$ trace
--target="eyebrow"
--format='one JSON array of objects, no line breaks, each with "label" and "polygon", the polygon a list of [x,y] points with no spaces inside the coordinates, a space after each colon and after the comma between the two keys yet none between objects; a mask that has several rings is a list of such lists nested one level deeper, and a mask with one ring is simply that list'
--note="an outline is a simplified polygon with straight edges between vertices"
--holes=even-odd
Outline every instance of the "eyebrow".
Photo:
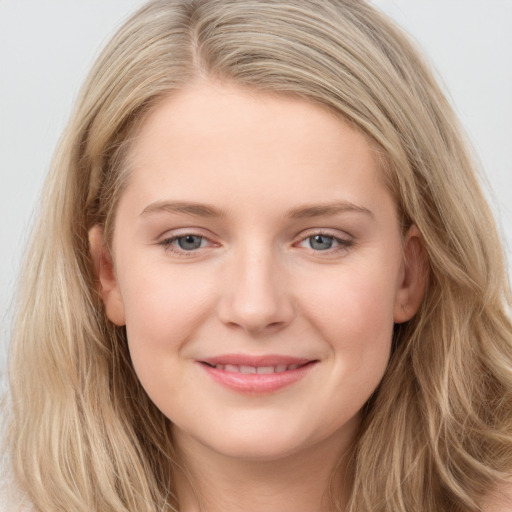
[{"label": "eyebrow", "polygon": [[[178,201],[158,201],[149,205],[141,212],[141,216],[162,212],[184,214],[207,218],[221,218],[226,216],[226,212],[211,205],[202,203]],[[332,203],[320,204],[308,204],[297,207],[290,210],[285,214],[285,218],[298,219],[304,219],[335,215],[340,213],[351,212],[362,213],[374,217],[373,213],[365,207],[359,206],[347,201],[337,201]]]},{"label": "eyebrow", "polygon": [[293,219],[301,219],[335,215],[340,213],[351,212],[362,213],[374,217],[372,211],[365,207],[359,206],[347,201],[336,201],[336,202],[324,204],[308,204],[293,209],[288,212],[287,216]]},{"label": "eyebrow", "polygon": [[202,217],[211,217],[216,218],[225,216],[225,212],[207,204],[193,202],[171,201],[157,201],[144,208],[140,215],[145,216],[149,214],[161,212],[174,213],[179,213]]}]

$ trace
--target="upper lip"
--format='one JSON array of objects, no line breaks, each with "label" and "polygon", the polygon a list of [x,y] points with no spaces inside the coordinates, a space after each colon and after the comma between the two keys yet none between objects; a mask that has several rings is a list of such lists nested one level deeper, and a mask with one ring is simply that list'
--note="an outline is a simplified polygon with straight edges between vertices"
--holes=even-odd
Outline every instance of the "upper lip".
[{"label": "upper lip", "polygon": [[304,358],[273,354],[263,355],[233,354],[225,354],[221,355],[198,360],[198,361],[212,366],[221,365],[247,366],[258,367],[269,367],[281,365],[303,365],[313,361],[315,361],[315,359]]}]

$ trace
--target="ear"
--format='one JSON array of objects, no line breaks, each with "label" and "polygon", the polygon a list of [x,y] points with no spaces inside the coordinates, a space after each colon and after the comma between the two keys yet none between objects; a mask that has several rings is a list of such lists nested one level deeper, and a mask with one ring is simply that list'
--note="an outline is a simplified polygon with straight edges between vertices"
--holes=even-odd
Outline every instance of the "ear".
[{"label": "ear", "polygon": [[105,306],[107,317],[115,324],[119,326],[125,325],[125,316],[124,305],[115,273],[112,258],[104,242],[103,231],[102,226],[96,225],[89,230],[89,246],[95,274],[97,281],[98,290]]},{"label": "ear", "polygon": [[402,323],[408,321],[415,315],[419,308],[423,299],[425,291],[428,268],[428,260],[422,237],[417,227],[413,225],[409,229],[405,237],[403,252],[403,266],[397,291],[394,313],[394,323]]}]

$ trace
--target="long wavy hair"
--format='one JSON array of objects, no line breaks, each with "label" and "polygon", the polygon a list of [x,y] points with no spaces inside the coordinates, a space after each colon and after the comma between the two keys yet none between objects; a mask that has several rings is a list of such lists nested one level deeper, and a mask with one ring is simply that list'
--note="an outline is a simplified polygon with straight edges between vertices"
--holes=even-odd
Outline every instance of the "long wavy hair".
[{"label": "long wavy hair", "polygon": [[350,462],[354,476],[347,512],[478,511],[483,498],[509,477],[512,467],[512,328],[509,314],[511,299],[502,248],[471,157],[450,105],[410,41],[388,18],[361,0],[155,0],[142,7],[120,29],[101,54],[88,77],[54,159],[24,265],[10,356],[10,412],[6,440],[14,473],[39,511],[146,512],[180,510],[173,485],[173,471],[178,464],[168,420],[152,403],[138,381],[130,361],[124,329],[109,323],[99,297],[88,245],[88,230],[100,223],[111,240],[114,215],[127,178],[126,154],[141,122],[163,98],[199,79],[218,79],[264,91],[293,95],[327,106],[343,120],[367,136],[381,156],[382,168],[405,230],[414,223],[422,235],[429,262],[426,296],[415,318],[395,328],[392,355],[383,380],[364,409],[363,420]]}]

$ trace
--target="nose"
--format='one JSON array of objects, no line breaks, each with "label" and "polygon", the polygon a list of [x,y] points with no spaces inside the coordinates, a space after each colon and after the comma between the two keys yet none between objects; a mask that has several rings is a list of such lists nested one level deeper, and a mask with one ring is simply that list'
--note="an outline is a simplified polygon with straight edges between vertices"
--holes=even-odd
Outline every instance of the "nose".
[{"label": "nose", "polygon": [[266,332],[275,332],[287,326],[291,321],[294,315],[294,308],[290,290],[281,267],[273,256],[271,251],[252,251],[248,254],[235,256],[232,263],[226,271],[221,300],[218,305],[218,316],[223,323],[231,327],[236,327],[254,335]]}]

